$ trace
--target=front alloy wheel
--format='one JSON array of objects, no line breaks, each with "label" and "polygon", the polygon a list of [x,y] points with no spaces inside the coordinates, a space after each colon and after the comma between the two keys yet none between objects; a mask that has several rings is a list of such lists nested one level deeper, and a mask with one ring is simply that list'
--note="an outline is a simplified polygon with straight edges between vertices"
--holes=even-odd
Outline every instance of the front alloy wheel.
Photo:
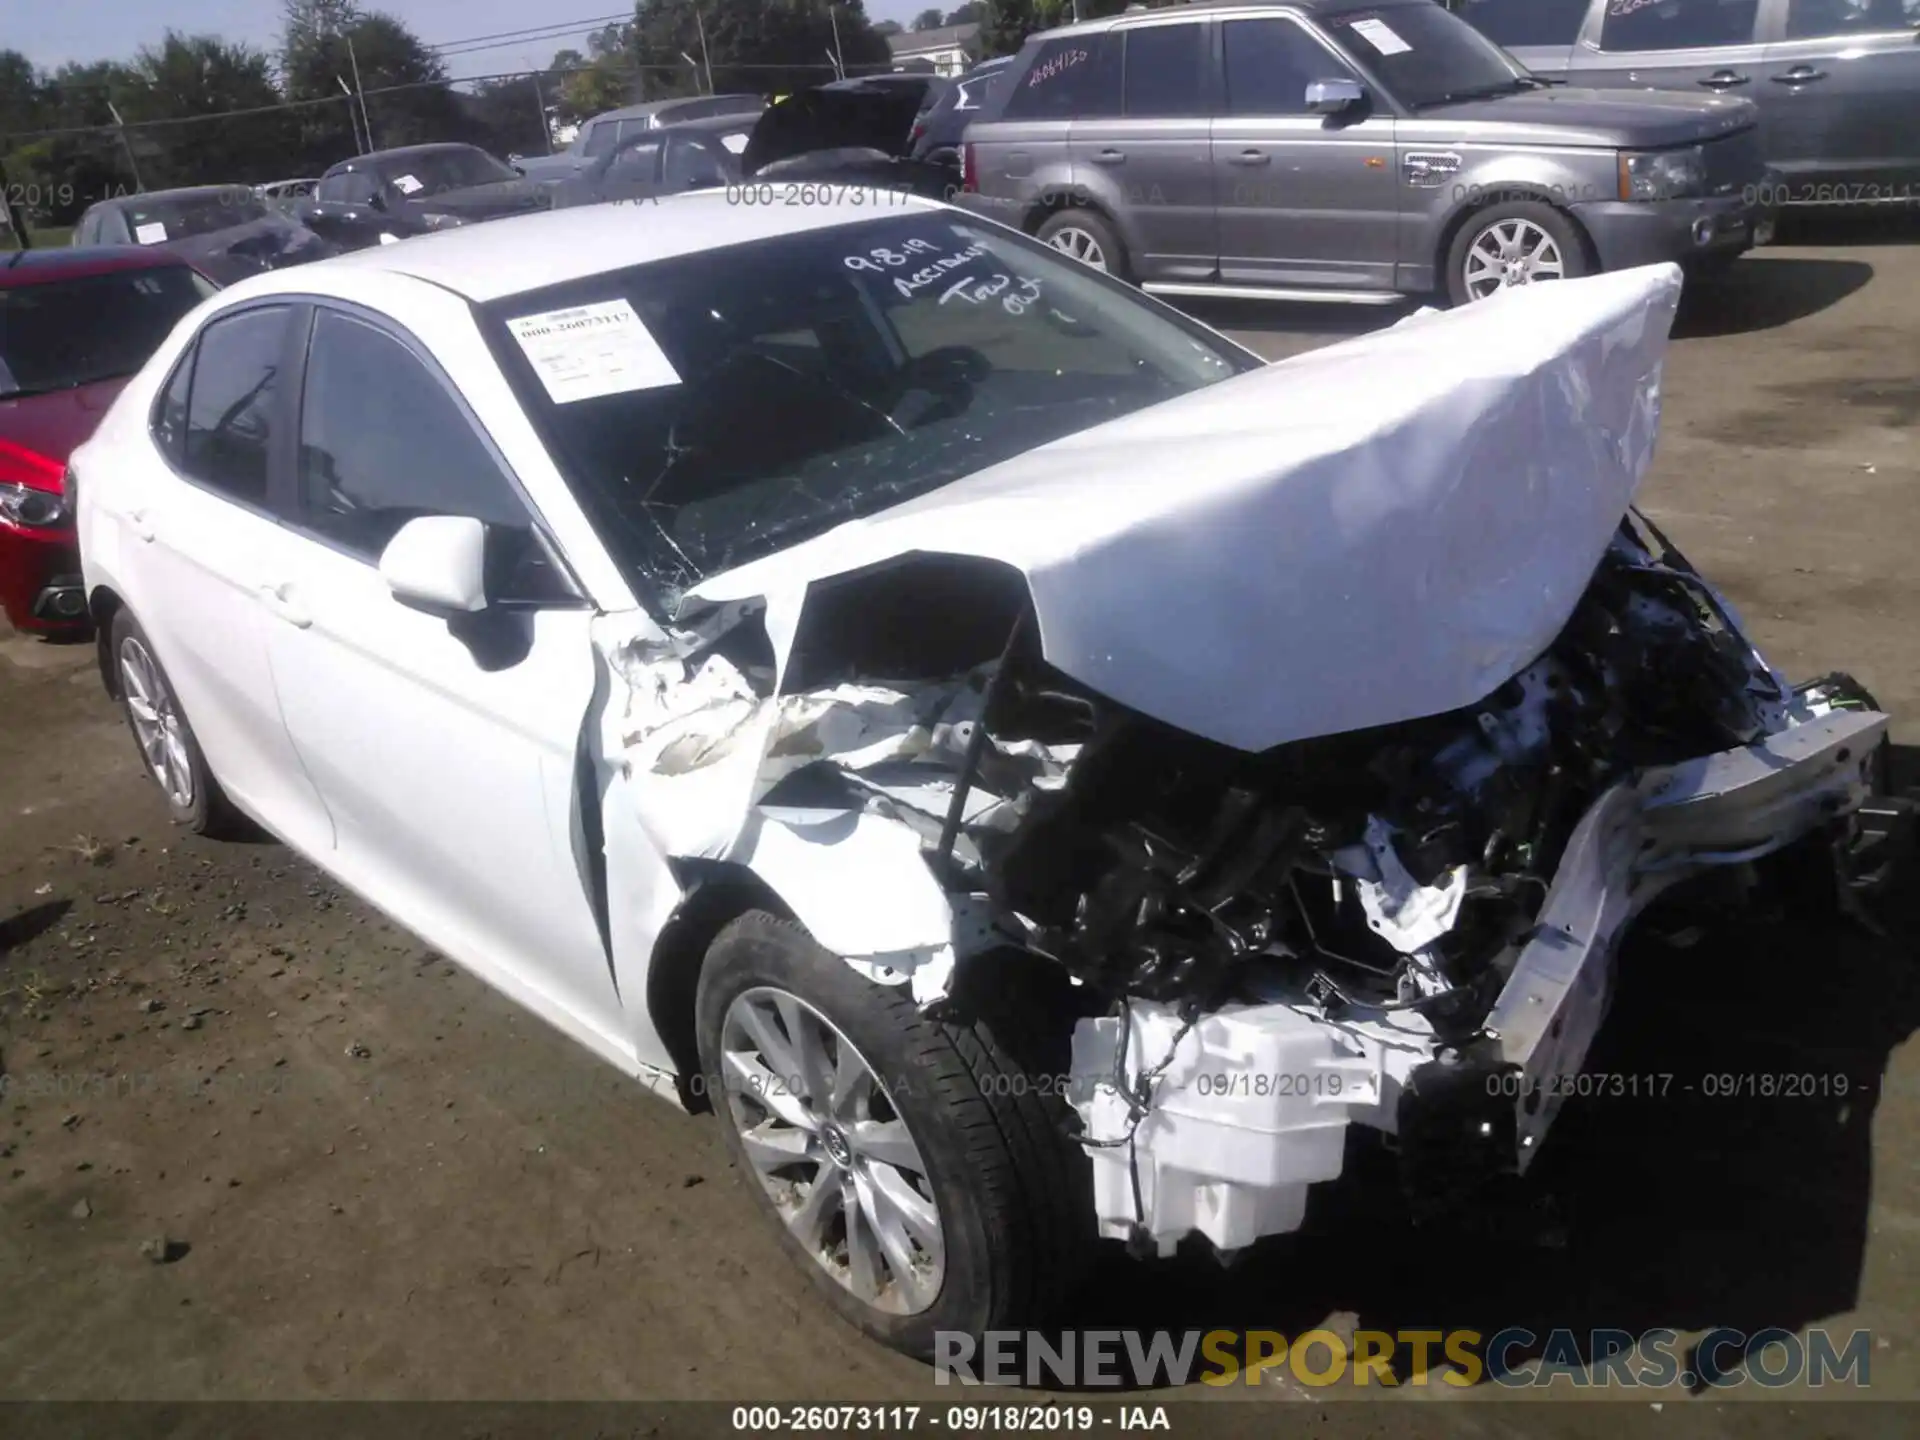
[{"label": "front alloy wheel", "polygon": [[1564,278],[1566,268],[1562,253],[1554,238],[1538,225],[1523,218],[1510,218],[1485,227],[1475,237],[1469,250],[1464,282],[1471,298],[1479,300],[1499,289]]},{"label": "front alloy wheel", "polygon": [[834,1024],[803,999],[770,985],[742,991],[726,1008],[721,1040],[730,1109],[744,1151],[775,1209],[803,1250],[854,1297],[889,1314],[912,1315],[927,1310],[939,1293],[945,1266],[942,1227],[922,1155],[903,1117],[894,1109],[866,1059]]}]

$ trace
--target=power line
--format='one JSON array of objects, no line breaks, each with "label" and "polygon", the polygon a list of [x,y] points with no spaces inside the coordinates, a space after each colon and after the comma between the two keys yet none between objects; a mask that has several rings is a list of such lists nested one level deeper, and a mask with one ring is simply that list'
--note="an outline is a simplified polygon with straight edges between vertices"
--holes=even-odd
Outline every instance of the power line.
[{"label": "power line", "polygon": [[635,16],[632,9],[608,15],[589,17],[563,22],[552,22],[524,29],[469,37],[424,45],[427,50],[444,53],[471,46],[478,47],[487,42],[484,48],[495,48],[490,42],[512,43],[551,38],[547,32],[572,33],[622,21],[631,22]]}]

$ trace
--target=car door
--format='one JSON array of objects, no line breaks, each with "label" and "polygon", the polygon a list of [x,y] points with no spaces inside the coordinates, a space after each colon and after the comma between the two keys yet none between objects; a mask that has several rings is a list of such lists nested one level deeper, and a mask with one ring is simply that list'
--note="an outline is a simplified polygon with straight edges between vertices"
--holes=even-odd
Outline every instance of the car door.
[{"label": "car door", "polygon": [[1573,84],[1606,88],[1655,88],[1740,95],[1765,103],[1758,77],[1766,53],[1758,32],[1762,0],[1598,0],[1572,58],[1569,73]]},{"label": "car door", "polygon": [[1207,49],[1209,24],[1189,17],[1128,26],[1111,37],[1123,43],[1121,97],[1118,114],[1075,114],[1068,134],[1073,179],[1117,207],[1131,248],[1135,275],[1142,281],[1211,278],[1218,258],[1210,145]]},{"label": "car door", "polygon": [[1399,194],[1393,117],[1376,105],[1350,116],[1321,116],[1306,109],[1306,89],[1314,80],[1361,80],[1348,63],[1294,19],[1276,16],[1221,21],[1221,98],[1212,126],[1212,150],[1219,221],[1220,278],[1223,283],[1375,290],[1392,289],[1398,255]]},{"label": "car door", "polygon": [[1781,171],[1787,200],[1803,203],[1828,203],[1858,200],[1911,203],[1920,196],[1920,0],[1785,0],[1780,34],[1766,49],[1761,88],[1767,109],[1768,161]]},{"label": "car door", "polygon": [[[333,821],[336,842],[330,863],[347,883],[500,986],[600,1037],[621,1035],[620,1004],[589,884],[583,820],[576,807],[577,757],[597,684],[588,606],[564,570],[509,468],[457,391],[415,340],[370,314],[322,304],[311,310],[289,504],[300,543],[275,577],[278,612],[267,648],[287,730]],[[451,618],[410,608],[396,599],[378,569],[384,546],[407,519],[430,514],[469,516],[488,524],[489,607]]]},{"label": "car door", "polygon": [[122,552],[129,602],[156,650],[215,775],[234,802],[297,848],[312,851],[331,848],[333,831],[319,797],[299,762],[282,718],[270,667],[266,584],[274,554],[290,541],[271,506],[270,473],[278,449],[289,444],[293,410],[287,384],[295,306],[273,303],[240,307],[211,319],[175,367],[150,417],[151,449],[128,484]]}]

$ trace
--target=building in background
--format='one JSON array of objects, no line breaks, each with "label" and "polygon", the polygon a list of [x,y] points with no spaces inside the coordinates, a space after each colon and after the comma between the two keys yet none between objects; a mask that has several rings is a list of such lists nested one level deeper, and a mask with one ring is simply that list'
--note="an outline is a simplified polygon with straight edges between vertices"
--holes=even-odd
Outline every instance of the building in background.
[{"label": "building in background", "polygon": [[976,22],[915,32],[905,31],[887,36],[893,64],[897,69],[931,70],[935,74],[945,77],[959,76],[978,59],[980,26]]}]

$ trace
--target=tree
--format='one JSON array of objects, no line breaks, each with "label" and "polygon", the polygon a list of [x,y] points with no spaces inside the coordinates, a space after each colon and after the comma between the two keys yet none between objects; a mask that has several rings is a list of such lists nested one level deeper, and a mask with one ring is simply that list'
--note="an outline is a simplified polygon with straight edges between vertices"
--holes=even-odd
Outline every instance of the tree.
[{"label": "tree", "polygon": [[[836,26],[840,58],[848,74],[889,69],[891,51],[867,18],[861,0],[835,4],[832,10],[811,0],[705,0],[699,8],[715,90],[779,94],[832,79]],[[650,90],[669,77],[693,73],[682,55],[702,59],[695,0],[640,0],[635,27],[634,54],[647,73]]]},{"label": "tree", "polygon": [[876,34],[882,37],[889,37],[905,33],[905,28],[898,22],[890,20],[883,20],[874,24],[872,28]]},{"label": "tree", "polygon": [[[193,184],[259,182],[280,177],[298,132],[290,113],[271,109],[281,103],[268,55],[243,44],[229,44],[213,36],[186,36],[169,31],[160,45],[142,50],[132,62],[119,106],[137,150],[150,148],[152,163],[142,162],[141,178],[149,190]],[[190,123],[141,126],[142,121],[184,121]]]},{"label": "tree", "polygon": [[946,27],[980,23],[984,18],[985,5],[979,0],[969,0],[969,3],[963,4],[947,14],[943,23]]},{"label": "tree", "polygon": [[338,0],[295,0],[290,5],[281,61],[288,100],[315,102],[302,112],[301,145],[307,167],[320,167],[356,153],[357,117],[341,87],[351,87],[357,70],[375,148],[464,138],[469,130],[467,118],[448,85],[444,66],[402,23],[386,15],[359,10]]},{"label": "tree", "polygon": [[942,11],[937,8],[929,8],[914,16],[910,27],[913,32],[918,33],[941,28],[946,22]]}]

